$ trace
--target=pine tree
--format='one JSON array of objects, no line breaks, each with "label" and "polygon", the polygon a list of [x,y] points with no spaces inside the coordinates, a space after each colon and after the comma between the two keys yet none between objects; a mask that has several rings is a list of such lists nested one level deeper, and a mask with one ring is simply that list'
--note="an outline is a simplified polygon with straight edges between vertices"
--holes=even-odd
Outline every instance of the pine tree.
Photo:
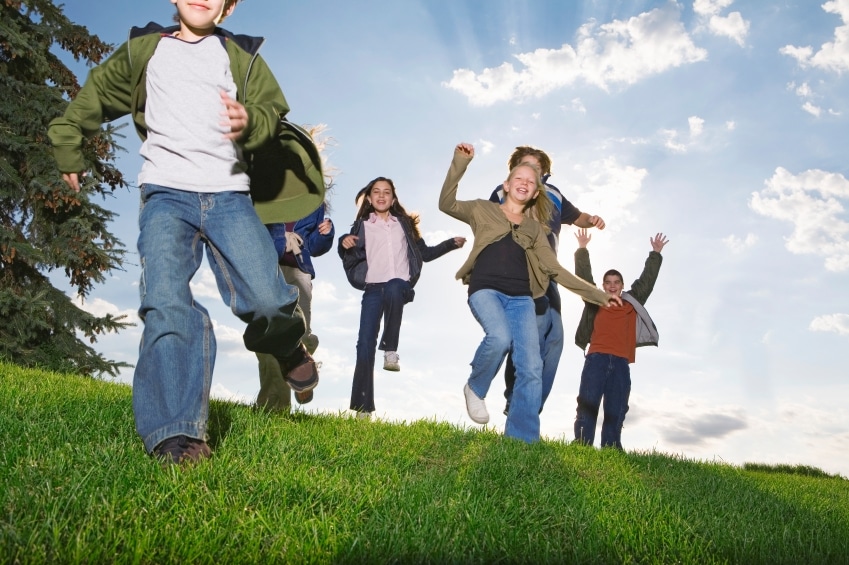
[{"label": "pine tree", "polygon": [[71,21],[49,0],[0,0],[0,358],[17,364],[86,375],[115,374],[128,364],[107,360],[91,347],[100,335],[130,326],[121,316],[95,316],[79,308],[69,296],[52,285],[47,273],[63,271],[70,285],[82,299],[114,269],[120,269],[126,248],[108,229],[114,214],[91,201],[111,197],[115,189],[127,186],[120,172],[114,167],[116,127],[107,126],[84,146],[88,174],[79,194],[66,186],[57,170],[46,129],[51,119],[60,115],[81,87],[72,71],[50,50],[58,48],[91,65],[99,63],[114,48]]}]

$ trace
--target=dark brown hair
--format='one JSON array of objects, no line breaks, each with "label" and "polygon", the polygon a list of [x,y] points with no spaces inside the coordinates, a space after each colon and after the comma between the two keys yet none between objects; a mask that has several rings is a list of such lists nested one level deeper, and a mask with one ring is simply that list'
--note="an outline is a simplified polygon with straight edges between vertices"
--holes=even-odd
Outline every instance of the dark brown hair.
[{"label": "dark brown hair", "polygon": [[516,166],[520,164],[523,158],[530,155],[539,160],[541,169],[541,174],[546,175],[551,173],[551,161],[547,154],[543,151],[529,146],[518,146],[511,155],[508,162],[509,169],[512,171]]},{"label": "dark brown hair", "polygon": [[387,182],[391,186],[393,202],[389,209],[389,213],[398,218],[407,220],[410,226],[413,238],[417,240],[422,238],[418,226],[420,219],[417,214],[409,214],[400,203],[397,196],[395,185],[391,179],[384,177],[377,177],[371,181],[363,188],[359,191],[355,197],[355,204],[362,199],[355,220],[367,219],[375,209],[367,197],[376,183],[382,181]]}]

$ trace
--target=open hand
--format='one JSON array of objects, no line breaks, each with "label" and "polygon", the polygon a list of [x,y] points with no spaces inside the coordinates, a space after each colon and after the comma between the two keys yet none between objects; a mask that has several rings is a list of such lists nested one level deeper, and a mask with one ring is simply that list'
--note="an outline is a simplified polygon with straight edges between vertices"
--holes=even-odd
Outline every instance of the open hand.
[{"label": "open hand", "polygon": [[579,248],[585,248],[591,239],[591,235],[586,228],[581,228],[575,233],[575,237],[578,242]]}]

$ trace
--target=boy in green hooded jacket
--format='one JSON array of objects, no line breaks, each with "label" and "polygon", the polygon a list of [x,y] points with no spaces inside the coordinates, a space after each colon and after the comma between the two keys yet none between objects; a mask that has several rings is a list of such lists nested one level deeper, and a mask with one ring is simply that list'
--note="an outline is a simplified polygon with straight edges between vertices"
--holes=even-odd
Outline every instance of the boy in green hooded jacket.
[{"label": "boy in green hooded jacket", "polygon": [[298,392],[312,389],[318,382],[317,366],[301,342],[305,324],[297,304],[298,290],[287,284],[277,267],[275,246],[253,208],[246,155],[274,139],[289,106],[273,74],[258,53],[263,39],[232,34],[216,26],[234,11],[238,0],[170,0],[177,7],[178,25],[164,28],[152,23],[131,31],[129,40],[91,72],[85,84],[63,115],[50,123],[49,134],[63,179],[77,192],[85,165],[82,149],[83,139],[97,133],[102,124],[130,114],[143,143],[140,152],[144,160],[139,179],[141,201],[138,246],[141,269],[139,315],[145,324],[133,381],[133,404],[136,427],[148,452],[168,463],[195,463],[212,454],[206,441],[209,395],[216,350],[210,315],[193,297],[188,284],[201,264],[204,248],[223,300],[247,326],[243,338],[247,349],[275,356],[289,385]]}]

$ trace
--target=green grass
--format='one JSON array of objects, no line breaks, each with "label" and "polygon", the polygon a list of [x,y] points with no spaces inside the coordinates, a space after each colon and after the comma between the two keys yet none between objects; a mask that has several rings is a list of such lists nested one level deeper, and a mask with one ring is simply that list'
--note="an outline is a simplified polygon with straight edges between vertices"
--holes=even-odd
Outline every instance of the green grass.
[{"label": "green grass", "polygon": [[213,459],[190,469],[164,468],[147,456],[134,430],[130,387],[107,382],[0,365],[0,563],[708,563],[849,563],[849,480],[808,467],[735,466],[691,461],[659,453],[622,453],[548,441],[529,446],[488,431],[465,430],[433,420],[399,424],[361,421],[340,415],[267,415],[242,405],[212,401],[210,423]]}]

